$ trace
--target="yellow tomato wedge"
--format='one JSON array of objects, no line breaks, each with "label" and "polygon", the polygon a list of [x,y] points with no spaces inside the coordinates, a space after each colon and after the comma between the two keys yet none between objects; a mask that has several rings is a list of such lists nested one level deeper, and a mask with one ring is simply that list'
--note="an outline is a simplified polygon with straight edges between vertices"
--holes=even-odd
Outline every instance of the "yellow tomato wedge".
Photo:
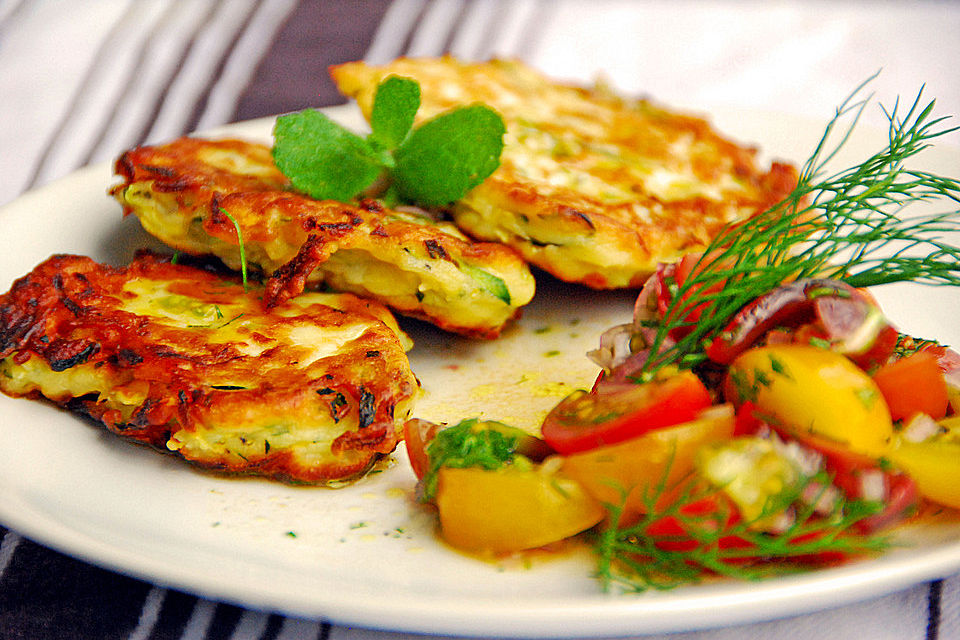
[{"label": "yellow tomato wedge", "polygon": [[664,489],[659,500],[661,504],[669,504],[676,496],[678,482],[690,473],[693,468],[697,452],[703,445],[731,439],[734,429],[734,414],[732,406],[728,404],[709,408],[701,412],[694,420],[656,430],[621,443],[595,448],[586,452],[566,456],[563,461],[562,471],[576,480],[597,500],[619,505],[624,501],[623,492],[628,492],[620,524],[633,523],[645,510],[645,495],[651,495],[662,484]]},{"label": "yellow tomato wedge", "polygon": [[930,500],[954,508],[960,508],[960,441],[937,439],[920,442],[911,442],[900,438],[887,454],[887,458],[914,480],[921,495]]},{"label": "yellow tomato wedge", "polygon": [[753,348],[742,353],[732,362],[726,381],[727,398],[737,403],[752,401],[759,412],[774,419],[786,429],[815,434],[846,445],[854,451],[873,456],[882,455],[890,445],[893,431],[889,410],[878,387],[870,377],[843,355],[821,348],[799,344],[786,344]]},{"label": "yellow tomato wedge", "polygon": [[442,468],[439,472],[439,481],[436,502],[439,512],[442,538],[452,546],[475,553],[501,555],[542,546],[568,538],[595,525],[603,519],[606,510],[576,482],[559,471],[557,462],[549,461],[526,469],[507,467],[496,470],[486,470],[478,468]]}]

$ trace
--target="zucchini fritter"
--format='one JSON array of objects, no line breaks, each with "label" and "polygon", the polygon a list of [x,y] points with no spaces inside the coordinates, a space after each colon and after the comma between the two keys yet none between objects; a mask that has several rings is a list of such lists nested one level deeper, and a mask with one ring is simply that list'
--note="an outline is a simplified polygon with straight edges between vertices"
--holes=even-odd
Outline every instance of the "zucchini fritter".
[{"label": "zucchini fritter", "polygon": [[307,293],[265,312],[260,301],[261,289],[246,292],[240,283],[201,269],[175,264],[148,253],[140,253],[128,267],[114,268],[81,256],[55,255],[15,282],[10,291],[0,297],[0,390],[12,396],[41,396],[98,421],[118,435],[176,453],[199,466],[231,473],[254,474],[292,482],[319,483],[350,478],[366,470],[376,458],[395,449],[399,430],[420,388],[404,353],[409,342],[385,307],[349,294]]},{"label": "zucchini fritter", "polygon": [[400,313],[429,321],[446,330],[479,337],[495,337],[532,297],[535,283],[527,265],[516,252],[499,244],[471,241],[451,223],[437,222],[423,215],[385,209],[372,201],[356,206],[334,201],[318,201],[294,192],[272,161],[268,146],[233,140],[208,140],[184,138],[163,145],[142,147],[124,153],[116,162],[116,171],[125,181],[110,190],[128,213],[133,212],[147,231],[175,249],[194,254],[214,254],[235,270],[241,268],[240,245],[234,221],[239,226],[247,261],[269,275],[265,302],[271,306],[318,284],[380,301]]},{"label": "zucchini fritter", "polygon": [[483,63],[466,63],[446,57],[431,59],[399,59],[381,67],[354,62],[332,67],[331,73],[341,92],[355,99],[369,119],[376,87],[388,75],[411,77],[421,84],[422,105],[417,119],[427,119],[453,107],[480,101],[499,111],[508,127],[500,169],[456,204],[452,213],[459,227],[476,238],[503,242],[519,250],[527,260],[560,278],[601,289],[640,285],[660,262],[667,262],[704,247],[723,225],[750,217],[780,201],[796,184],[795,168],[775,162],[766,173],[756,167],[755,151],[722,138],[702,119],[674,113],[645,100],[629,100],[599,88],[590,89],[556,83],[517,61],[495,60]]}]

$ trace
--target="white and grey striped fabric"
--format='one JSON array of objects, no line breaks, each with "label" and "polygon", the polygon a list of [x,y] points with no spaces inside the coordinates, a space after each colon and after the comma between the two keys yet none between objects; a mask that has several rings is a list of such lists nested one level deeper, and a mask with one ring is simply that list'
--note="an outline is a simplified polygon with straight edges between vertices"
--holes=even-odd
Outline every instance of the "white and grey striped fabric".
[{"label": "white and grey striped fabric", "polygon": [[[938,98],[939,112],[960,114],[960,83],[955,68],[960,56],[960,3],[777,2],[562,0],[95,0],[0,0],[0,204],[90,163],[109,161],[126,148],[233,121],[342,102],[326,75],[327,65],[360,58],[379,63],[401,55],[438,55],[449,52],[466,59],[517,56],[555,76],[587,81],[602,75],[624,91],[651,94],[666,103],[707,112],[719,106],[772,110],[825,119],[852,87],[881,67],[878,95],[914,94],[924,82],[926,95]],[[404,635],[347,628],[327,620],[300,620],[216,602],[120,575],[43,548],[0,525],[0,638],[165,640],[363,638],[398,638]],[[840,609],[753,625],[673,635],[674,639],[715,640],[731,638],[960,638],[960,577],[954,576]]]}]

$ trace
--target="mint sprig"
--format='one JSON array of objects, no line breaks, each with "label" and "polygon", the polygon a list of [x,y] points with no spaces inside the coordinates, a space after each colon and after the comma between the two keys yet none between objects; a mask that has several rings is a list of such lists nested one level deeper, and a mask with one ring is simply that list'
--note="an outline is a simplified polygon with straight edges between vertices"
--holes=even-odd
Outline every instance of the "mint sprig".
[{"label": "mint sprig", "polygon": [[447,111],[413,128],[414,118],[420,106],[420,85],[412,79],[391,75],[378,86],[370,118],[371,133],[365,137],[353,133],[317,110],[309,109],[278,117],[274,129],[273,157],[277,166],[297,189],[316,199],[348,201],[368,193],[372,186],[383,182],[387,185],[381,195],[389,203],[399,200],[430,207],[446,205],[459,199],[489,176],[499,165],[505,126],[499,114],[488,106],[476,104]]}]

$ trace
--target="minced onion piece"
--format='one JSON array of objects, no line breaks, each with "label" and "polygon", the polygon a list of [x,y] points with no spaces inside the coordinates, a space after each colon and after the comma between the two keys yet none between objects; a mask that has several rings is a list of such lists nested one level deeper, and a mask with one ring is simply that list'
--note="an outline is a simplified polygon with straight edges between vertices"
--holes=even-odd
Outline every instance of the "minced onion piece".
[{"label": "minced onion piece", "polygon": [[[867,352],[876,341],[881,331],[890,324],[886,317],[878,307],[863,300],[843,300],[844,305],[825,305],[819,310],[821,321],[830,333],[839,339],[833,348],[839,352],[847,354],[859,354]],[[863,312],[863,316],[853,329],[844,334],[843,330],[848,328],[843,326],[842,321],[830,322],[837,319],[828,317],[827,309],[845,306],[849,309],[853,305],[858,305],[855,309]]]},{"label": "minced onion piece", "polygon": [[765,531],[775,534],[780,534],[786,532],[796,521],[796,511],[792,506],[779,513],[772,516],[766,524]]},{"label": "minced onion piece", "polygon": [[831,485],[825,485],[812,481],[805,486],[800,497],[801,501],[805,504],[813,506],[815,512],[820,515],[827,515],[834,512],[841,495],[839,489]]},{"label": "minced onion piece", "polygon": [[623,324],[612,327],[601,334],[598,348],[587,352],[587,357],[599,366],[609,371],[623,362],[632,354],[631,343],[633,336],[633,324]]},{"label": "minced onion piece", "polygon": [[874,469],[862,471],[860,477],[860,486],[861,494],[860,498],[864,500],[881,502],[885,500],[887,496],[887,485],[885,477],[882,471]]},{"label": "minced onion piece", "polygon": [[818,452],[795,441],[785,442],[775,433],[771,432],[771,439],[775,447],[780,454],[792,460],[806,477],[811,477],[823,469],[823,456]]},{"label": "minced onion piece", "polygon": [[941,426],[930,416],[924,413],[917,413],[906,424],[902,432],[902,437],[907,441],[916,443],[926,441],[939,434],[942,430]]}]

